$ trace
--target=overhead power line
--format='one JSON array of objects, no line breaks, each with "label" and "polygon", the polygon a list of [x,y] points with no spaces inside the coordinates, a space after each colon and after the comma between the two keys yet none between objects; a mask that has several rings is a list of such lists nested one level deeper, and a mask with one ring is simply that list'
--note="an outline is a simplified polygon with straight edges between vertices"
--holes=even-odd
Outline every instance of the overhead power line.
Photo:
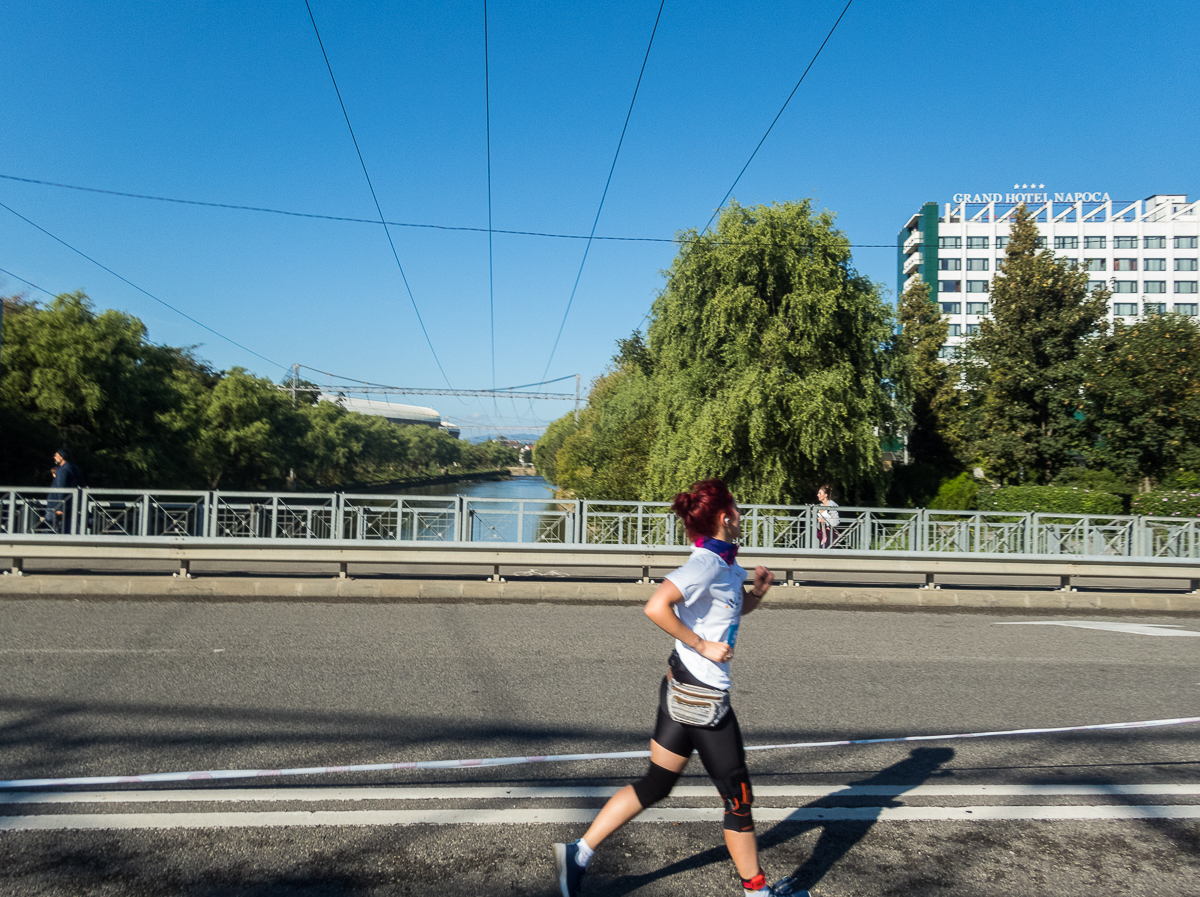
[{"label": "overhead power line", "polygon": [[[88,187],[14,176],[0,173],[0,178],[18,182],[129,198],[238,211],[248,211],[294,217],[350,223],[380,225],[380,220],[290,211],[263,207],[182,199]],[[699,241],[699,237],[689,240],[676,237],[635,237],[576,234],[489,228],[389,221],[387,225],[397,227],[549,238],[555,239],[685,244]],[[851,248],[866,248],[897,249],[894,243],[884,244],[850,244]],[[716,241],[710,245],[730,245],[758,241]]]},{"label": "overhead power line", "polygon": [[0,267],[0,272],[9,276],[45,294],[53,298],[57,295],[50,291],[7,270]]},{"label": "overhead power line", "polygon": [[561,323],[543,374],[545,376],[551,364],[564,328],[585,265],[616,165],[644,74],[665,1],[661,0],[660,5],[644,57],[627,114],[610,168],[606,182],[571,293],[567,303]]},{"label": "overhead power line", "polygon": [[707,231],[720,211],[728,200],[734,189],[749,166],[802,83],[848,10],[853,0],[848,0],[847,4],[805,69],[800,78],[751,154],[731,186],[704,228]]},{"label": "overhead power line", "polygon": [[438,356],[422,319],[415,299],[401,263],[388,226],[369,175],[367,167],[355,135],[343,100],[309,2],[305,0],[307,10],[340,105],[379,216],[379,221],[383,226],[391,250],[418,321],[437,366],[448,386],[451,385]]},{"label": "overhead power line", "polygon": [[492,185],[490,151],[490,74],[488,52],[488,36],[487,1],[483,0],[484,51],[485,71],[485,118],[487,178],[489,289],[490,344],[491,348],[492,385],[495,389],[495,338],[494,293],[493,234],[492,193]]},{"label": "overhead power line", "polygon": [[40,231],[44,234],[138,291],[205,330],[260,359],[285,370],[284,366],[215,330],[146,290],[47,230],[0,201],[0,206]]}]

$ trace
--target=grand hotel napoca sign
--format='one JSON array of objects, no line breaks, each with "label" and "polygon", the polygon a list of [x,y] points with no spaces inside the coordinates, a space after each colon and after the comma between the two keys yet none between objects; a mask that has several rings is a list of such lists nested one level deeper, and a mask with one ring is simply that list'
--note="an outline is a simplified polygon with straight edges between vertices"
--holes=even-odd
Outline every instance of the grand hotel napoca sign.
[{"label": "grand hotel napoca sign", "polygon": [[[954,204],[964,203],[979,204],[995,203],[1014,204],[1025,203],[1032,204],[1049,202],[1064,203],[1073,203],[1077,202],[1094,203],[1109,202],[1111,198],[1109,192],[1078,192],[1054,193],[1051,201],[1051,193],[1037,192],[1014,192],[1012,193],[956,193],[953,197]],[[1045,184],[1014,184],[1014,190],[1041,190],[1045,188]]]}]

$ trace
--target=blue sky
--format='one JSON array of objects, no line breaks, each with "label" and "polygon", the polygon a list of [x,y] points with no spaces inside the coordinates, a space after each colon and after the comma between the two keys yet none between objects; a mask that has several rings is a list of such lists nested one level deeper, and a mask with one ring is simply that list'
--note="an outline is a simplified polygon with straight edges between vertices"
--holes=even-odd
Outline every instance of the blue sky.
[{"label": "blue sky", "polygon": [[[1052,191],[1104,191],[1125,200],[1161,192],[1200,193],[1195,52],[1200,4],[888,2],[856,0],[733,193],[743,205],[810,198],[834,212],[853,244],[887,244],[920,203],[1036,181]],[[100,4],[30,0],[0,14],[5,76],[0,82],[0,174],[118,191],[371,220],[375,207],[303,1]],[[371,382],[444,387],[381,226],[152,202],[0,179],[0,201],[165,302],[280,365],[302,364]],[[705,225],[846,4],[844,0],[767,4],[666,1],[596,234],[670,239],[678,230]],[[492,0],[487,4],[493,227],[585,236],[592,226],[659,7],[653,0],[553,4]],[[488,181],[482,2],[359,3],[309,0],[380,205],[390,222],[487,228]],[[393,226],[391,236],[421,315],[451,385],[473,389],[541,381],[584,252],[582,240],[494,234],[490,299],[487,233]],[[600,374],[621,338],[641,324],[675,252],[672,243],[596,241],[589,254],[549,376]],[[0,267],[54,293],[83,288],[97,304],[140,316],[155,342],[192,346],[219,369],[239,365],[277,380],[284,370],[205,331],[0,208]],[[568,410],[567,404],[440,398],[407,398],[465,423],[523,432]],[[893,249],[855,249],[857,268],[894,292]],[[47,298],[15,278],[0,274],[0,293]]]}]

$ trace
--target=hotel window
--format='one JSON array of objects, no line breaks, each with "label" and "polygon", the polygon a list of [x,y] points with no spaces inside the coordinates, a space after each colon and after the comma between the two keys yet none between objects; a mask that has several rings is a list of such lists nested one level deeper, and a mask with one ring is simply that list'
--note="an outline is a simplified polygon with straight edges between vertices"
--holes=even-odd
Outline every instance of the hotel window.
[{"label": "hotel window", "polygon": [[1065,256],[1060,259],[1063,263],[1064,262],[1073,267],[1078,265],[1078,258],[1066,257]]},{"label": "hotel window", "polygon": [[942,359],[953,359],[958,357],[959,351],[957,346],[944,345],[939,350],[938,357]]},{"label": "hotel window", "polygon": [[939,304],[942,315],[956,315],[961,314],[961,302],[941,302]]},{"label": "hotel window", "polygon": [[962,264],[962,260],[959,258],[938,258],[938,270],[961,270]]},{"label": "hotel window", "polygon": [[989,249],[989,238],[986,236],[967,236],[967,249]]},{"label": "hotel window", "polygon": [[974,315],[987,315],[989,312],[989,303],[985,302],[967,302],[967,314]]},{"label": "hotel window", "polygon": [[968,261],[966,267],[968,271],[988,271],[989,267],[988,259],[971,258],[966,260]]},{"label": "hotel window", "polygon": [[1133,258],[1119,258],[1114,260],[1113,271],[1137,271],[1137,259]]},{"label": "hotel window", "polygon": [[938,293],[957,293],[962,291],[961,286],[961,281],[957,280],[938,280]]},{"label": "hotel window", "polygon": [[977,323],[968,323],[966,326],[966,334],[969,336],[974,334],[978,332],[981,326]]},{"label": "hotel window", "polygon": [[1143,260],[1144,271],[1166,271],[1166,260],[1159,258],[1148,258]]},{"label": "hotel window", "polygon": [[1144,249],[1162,249],[1166,248],[1166,238],[1162,236],[1146,236],[1144,239]]},{"label": "hotel window", "polygon": [[1135,236],[1118,236],[1114,238],[1114,249],[1138,249],[1138,238]]},{"label": "hotel window", "polygon": [[1076,236],[1060,236],[1054,238],[1054,247],[1056,250],[1071,249],[1079,249],[1079,238]]},{"label": "hotel window", "polygon": [[1166,313],[1166,303],[1144,303],[1143,308],[1143,313],[1148,316],[1153,315],[1162,315]]},{"label": "hotel window", "polygon": [[1195,236],[1176,236],[1174,239],[1174,247],[1177,249],[1193,249],[1198,248],[1198,238]]},{"label": "hotel window", "polygon": [[1113,292],[1118,294],[1125,293],[1133,293],[1137,292],[1137,281],[1133,280],[1113,280]]},{"label": "hotel window", "polygon": [[1166,293],[1166,281],[1154,281],[1148,280],[1143,282],[1143,292],[1148,294],[1151,293]]},{"label": "hotel window", "polygon": [[1191,316],[1197,316],[1198,305],[1195,303],[1176,303],[1174,306],[1174,310],[1176,314]]},{"label": "hotel window", "polygon": [[938,245],[940,249],[962,249],[962,238],[958,236],[943,236],[939,238]]},{"label": "hotel window", "polygon": [[1174,265],[1174,270],[1179,271],[1197,271],[1197,259],[1193,258],[1176,258]]},{"label": "hotel window", "polygon": [[1181,293],[1197,293],[1197,281],[1175,281],[1174,292],[1178,294]]},{"label": "hotel window", "polygon": [[1084,238],[1084,249],[1105,249],[1107,245],[1107,238],[1103,236],[1089,236]]},{"label": "hotel window", "polygon": [[1041,249],[1046,249],[1048,245],[1047,237],[1043,236],[1037,237],[1035,242],[1036,248]]},{"label": "hotel window", "polygon": [[1003,270],[1001,266],[1006,260],[1003,258],[995,258],[996,266],[995,270],[999,272]]},{"label": "hotel window", "polygon": [[1107,286],[1104,280],[1089,280],[1087,284],[1087,291],[1092,292],[1103,289]]},{"label": "hotel window", "polygon": [[1106,271],[1106,260],[1102,258],[1089,258],[1085,260],[1084,269],[1087,271]]},{"label": "hotel window", "polygon": [[1010,240],[1010,236],[997,236],[995,240],[995,249],[1005,249]]},{"label": "hotel window", "polygon": [[1133,316],[1137,314],[1137,303],[1116,303],[1113,307],[1113,314],[1116,316]]},{"label": "hotel window", "polygon": [[961,336],[961,325],[957,324],[948,324],[948,337],[957,337]]},{"label": "hotel window", "polygon": [[989,281],[985,280],[967,280],[967,293],[987,293]]}]

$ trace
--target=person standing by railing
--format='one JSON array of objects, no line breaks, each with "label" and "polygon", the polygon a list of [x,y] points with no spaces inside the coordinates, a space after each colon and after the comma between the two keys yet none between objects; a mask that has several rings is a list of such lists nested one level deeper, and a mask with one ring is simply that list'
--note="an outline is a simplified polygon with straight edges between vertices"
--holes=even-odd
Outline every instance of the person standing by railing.
[{"label": "person standing by railing", "polygon": [[[52,492],[47,494],[47,511],[46,522],[55,533],[69,533],[71,529],[71,514],[73,509],[72,492]],[[73,490],[83,485],[83,476],[79,468],[70,461],[70,449],[63,445],[55,454],[52,486]]]},{"label": "person standing by railing", "polygon": [[832,485],[824,484],[819,487],[817,493],[818,501],[822,507],[817,513],[817,532],[818,546],[823,549],[831,547],[836,544],[837,532],[840,522],[840,516],[837,510],[839,506],[833,499]]},{"label": "person standing by railing", "polygon": [[686,564],[667,575],[649,600],[644,613],[676,642],[659,690],[657,721],[651,742],[649,771],[641,780],[618,791],[606,804],[581,839],[554,845],[559,888],[562,897],[577,897],[593,851],[613,832],[670,793],[695,750],[724,800],[724,839],[743,882],[744,893],[756,897],[774,897],[778,892],[767,884],[758,862],[757,842],[751,812],[753,798],[740,727],[729,701],[730,665],[741,617],[757,608],[774,581],[767,567],[756,567],[752,588],[746,589],[747,572],[736,563],[737,542],[741,534],[741,518],[734,499],[721,479],[700,482],[675,498],[672,510],[682,519],[694,548]]}]

